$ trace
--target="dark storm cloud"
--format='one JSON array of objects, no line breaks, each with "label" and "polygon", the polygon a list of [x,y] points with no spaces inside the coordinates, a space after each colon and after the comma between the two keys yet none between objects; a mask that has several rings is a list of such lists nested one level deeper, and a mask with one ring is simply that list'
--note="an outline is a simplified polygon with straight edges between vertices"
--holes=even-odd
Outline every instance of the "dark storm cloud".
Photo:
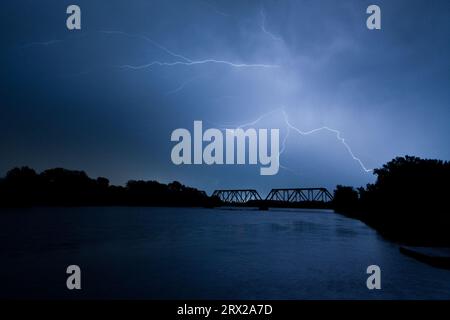
[{"label": "dark storm cloud", "polygon": [[[257,166],[208,167],[204,166],[174,166],[170,160],[170,132],[179,127],[192,128],[193,120],[202,120],[210,126],[230,123],[235,126],[250,122],[275,109],[284,108],[291,124],[305,131],[325,126],[339,130],[354,153],[368,168],[376,167],[398,155],[411,154],[424,157],[450,158],[449,139],[450,31],[449,25],[450,9],[449,1],[376,1],[382,10],[382,31],[368,31],[365,25],[368,1],[76,1],[82,11],[82,31],[69,32],[65,26],[67,1],[19,1],[2,3],[1,17],[0,134],[1,161],[0,168],[2,172],[13,166],[26,164],[41,169],[58,166],[88,170],[88,174],[110,176],[113,182],[122,183],[130,178],[176,180],[209,190],[219,187],[253,187],[265,190],[273,186],[333,186],[338,183],[360,185],[372,180],[331,131],[302,137],[291,130],[281,162],[284,167],[276,177],[261,177]],[[286,127],[281,111],[261,120],[258,126],[281,129],[283,139]],[[278,66],[273,68],[258,66],[236,67],[241,64]]]}]

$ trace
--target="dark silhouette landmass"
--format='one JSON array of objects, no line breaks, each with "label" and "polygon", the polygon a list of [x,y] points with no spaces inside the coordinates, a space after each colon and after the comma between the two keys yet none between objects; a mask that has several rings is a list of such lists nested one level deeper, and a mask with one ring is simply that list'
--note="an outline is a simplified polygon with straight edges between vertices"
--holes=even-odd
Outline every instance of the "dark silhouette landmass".
[{"label": "dark silhouette landmass", "polygon": [[427,246],[450,246],[450,163],[439,160],[422,159],[417,157],[406,156],[396,158],[385,164],[382,168],[373,170],[377,178],[375,183],[356,190],[352,187],[338,186],[334,193],[333,207],[336,211],[361,220],[374,228],[383,235],[391,239],[405,244]]},{"label": "dark silhouette landmass", "polygon": [[178,206],[191,207],[195,206],[208,207],[220,205],[220,200],[207,196],[206,192],[182,185],[176,181],[166,185],[155,181],[138,181],[132,180],[128,181],[125,187],[110,185],[109,180],[102,177],[95,179],[90,178],[85,172],[58,168],[46,170],[39,174],[34,170],[28,167],[11,169],[0,182],[0,206],[7,207],[50,206]]},{"label": "dark silhouette landmass", "polygon": [[[237,205],[242,206],[254,206],[264,210],[270,207],[316,208],[332,208],[337,212],[363,221],[389,239],[410,245],[431,246],[450,246],[450,163],[439,160],[420,159],[416,157],[407,156],[395,158],[373,172],[378,177],[375,183],[359,188],[337,185],[332,202],[305,202],[293,203],[259,200]],[[185,186],[178,182],[163,184],[156,181],[139,181],[131,180],[124,186],[110,185],[109,180],[102,177],[93,180],[84,172],[58,168],[46,170],[39,174],[29,167],[13,168],[0,181],[0,207],[53,206],[158,206],[215,207],[226,205],[217,197],[210,197],[203,191]]]}]

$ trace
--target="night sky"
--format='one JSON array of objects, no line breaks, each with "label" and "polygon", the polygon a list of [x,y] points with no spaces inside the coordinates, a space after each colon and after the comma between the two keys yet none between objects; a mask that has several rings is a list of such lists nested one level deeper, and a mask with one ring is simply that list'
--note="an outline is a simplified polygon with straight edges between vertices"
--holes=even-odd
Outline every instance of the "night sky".
[{"label": "night sky", "polygon": [[[29,165],[39,171],[52,167],[85,170],[91,177],[106,176],[115,184],[123,184],[129,179],[144,179],[168,182],[175,180],[210,192],[217,188],[256,188],[263,194],[274,187],[311,187],[322,186],[333,189],[336,184],[360,186],[373,181],[374,175],[363,170],[379,167],[394,157],[408,154],[428,158],[450,159],[450,2],[446,0],[347,1],[240,1],[185,0],[181,1],[120,0],[58,1],[19,1],[2,1],[0,15],[2,45],[0,53],[0,171],[2,175],[15,166]],[[175,166],[170,160],[172,131],[178,127],[192,130],[193,120],[202,120],[205,127],[232,128],[248,123],[257,128],[279,128],[285,149],[280,159],[282,167],[276,176],[259,176],[259,165],[247,166]],[[70,32],[66,27],[66,9],[69,4],[79,4],[82,14],[82,30]],[[366,8],[371,4],[380,5],[382,13],[382,30],[369,31],[366,26]],[[332,131],[322,130],[310,135],[301,135],[287,127],[282,111],[288,115],[289,123],[304,132],[325,126],[340,132],[351,152]]]}]

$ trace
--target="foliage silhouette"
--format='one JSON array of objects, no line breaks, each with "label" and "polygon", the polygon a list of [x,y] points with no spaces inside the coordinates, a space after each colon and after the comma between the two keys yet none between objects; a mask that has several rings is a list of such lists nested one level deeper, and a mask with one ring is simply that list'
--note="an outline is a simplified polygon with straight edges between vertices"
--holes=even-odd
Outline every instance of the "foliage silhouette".
[{"label": "foliage silhouette", "polygon": [[[373,170],[377,178],[375,183],[359,189],[338,185],[334,193],[333,207],[336,211],[361,220],[378,230],[382,234],[394,240],[409,244],[420,245],[450,245],[450,163],[439,160],[421,159],[417,157],[406,156],[395,158],[378,169]],[[0,182],[0,206],[113,206],[117,205],[130,206],[204,206],[208,207],[219,206],[223,204],[218,198],[207,196],[205,192],[185,186],[176,181],[166,185],[155,181],[129,180],[125,187],[110,185],[109,180],[102,177],[93,180],[85,172],[57,168],[46,170],[39,174],[28,166],[10,170]]]},{"label": "foliage silhouette", "polygon": [[108,179],[101,177],[94,179],[90,178],[85,172],[57,168],[46,170],[39,174],[29,167],[13,168],[6,174],[5,178],[0,180],[0,206],[7,206],[97,206],[101,205],[154,206],[212,206],[220,204],[220,200],[206,196],[205,192],[185,186],[176,181],[167,185],[154,181],[139,181],[129,180],[125,187],[117,186],[111,186]]},{"label": "foliage silhouette", "polygon": [[385,236],[405,243],[419,245],[450,245],[450,204],[449,200],[450,190],[450,163],[439,160],[425,159],[409,156],[396,158],[385,164],[382,168],[373,170],[378,180],[373,184],[368,184],[365,188],[361,188],[356,191],[350,187],[338,186],[335,192],[334,203],[335,210],[360,219],[376,229]]}]

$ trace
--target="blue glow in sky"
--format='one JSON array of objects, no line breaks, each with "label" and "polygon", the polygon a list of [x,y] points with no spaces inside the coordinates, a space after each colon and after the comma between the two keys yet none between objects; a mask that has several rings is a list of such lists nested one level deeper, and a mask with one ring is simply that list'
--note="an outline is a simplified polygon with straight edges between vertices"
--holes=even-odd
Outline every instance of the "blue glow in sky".
[{"label": "blue glow in sky", "polygon": [[[395,157],[407,154],[429,158],[450,159],[449,139],[450,135],[450,3],[446,1],[376,1],[382,11],[382,30],[371,31],[366,28],[366,7],[375,2],[358,0],[338,1],[229,1],[195,0],[173,1],[76,1],[82,12],[82,31],[68,31],[65,24],[66,8],[72,1],[18,1],[2,2],[0,12],[2,48],[0,52],[0,173],[14,166],[28,165],[40,170],[56,166],[84,170],[91,176],[106,176],[114,183],[122,184],[129,179],[155,179],[164,182],[175,180],[210,192],[216,188],[256,188],[263,193],[274,187],[308,187],[323,186],[332,189],[336,184],[363,185],[373,181],[373,175],[362,168],[375,168]],[[201,120],[212,127],[237,127],[251,122],[255,128],[279,128],[285,148],[280,160],[283,167],[276,176],[259,176],[259,166],[174,166],[170,158],[170,133],[177,128],[192,128],[193,120]],[[294,127],[305,132],[325,127],[329,129],[302,136]]]}]

